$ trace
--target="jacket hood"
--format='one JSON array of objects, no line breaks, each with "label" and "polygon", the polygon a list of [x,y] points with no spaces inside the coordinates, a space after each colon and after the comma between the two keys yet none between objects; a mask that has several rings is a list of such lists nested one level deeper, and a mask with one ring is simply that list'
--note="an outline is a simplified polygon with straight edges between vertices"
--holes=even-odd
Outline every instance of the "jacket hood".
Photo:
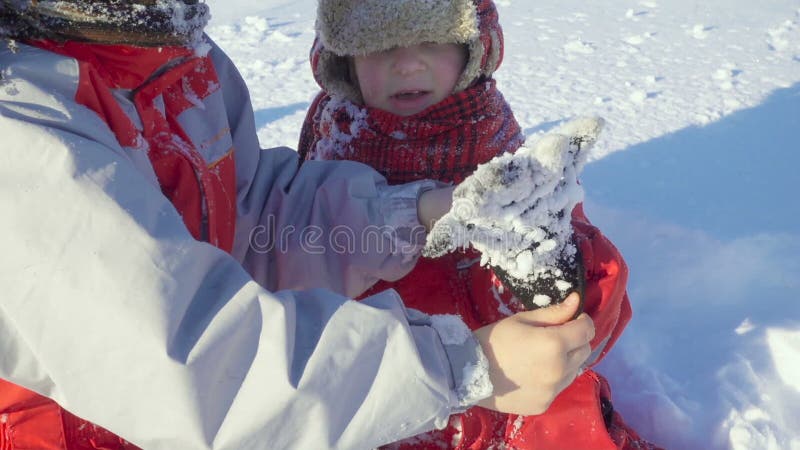
[{"label": "jacket hood", "polygon": [[401,46],[409,46],[427,42],[442,43],[459,43],[467,46],[469,53],[467,64],[455,88],[455,92],[463,90],[482,77],[489,78],[500,65],[503,55],[503,37],[495,4],[489,0],[319,0],[316,23],[317,38],[311,51],[312,70],[319,85],[329,94],[342,96],[358,103],[363,101],[350,69],[348,57],[378,52]]},{"label": "jacket hood", "polygon": [[143,46],[183,45],[199,42],[204,28],[210,16],[207,4],[194,0],[66,0],[52,1],[22,0],[0,0],[0,37],[25,40],[36,39],[49,39],[57,41],[73,40],[109,44],[123,44]]}]

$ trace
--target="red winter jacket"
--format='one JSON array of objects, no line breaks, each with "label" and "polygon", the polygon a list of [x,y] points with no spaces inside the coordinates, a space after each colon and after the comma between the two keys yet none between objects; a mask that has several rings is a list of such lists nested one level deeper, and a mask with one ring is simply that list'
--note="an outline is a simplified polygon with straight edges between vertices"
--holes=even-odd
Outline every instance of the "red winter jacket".
[{"label": "red winter jacket", "polygon": [[[434,178],[448,182],[459,182],[479,165],[501,151],[513,151],[521,141],[516,121],[489,79],[457,94],[412,117],[399,118],[383,111],[356,106],[321,94],[310,108],[301,136],[299,152],[307,158],[356,160],[371,165],[395,184],[422,178]],[[547,449],[576,448],[608,449],[631,448],[626,442],[648,448],[610,409],[610,392],[606,382],[593,371],[587,371],[561,394],[546,413],[540,416],[520,418],[475,407],[463,414],[452,417],[449,427],[398,443],[394,447],[404,449],[477,449],[503,445],[513,448]],[[404,278],[394,282],[379,281],[366,295],[392,288],[398,291],[406,306],[431,314],[458,314],[472,330],[522,310],[522,305],[499,281],[490,269],[478,266],[479,254],[469,251],[449,254],[435,259],[421,258],[412,272]],[[573,226],[586,271],[586,288],[583,308],[594,320],[596,331],[591,362],[596,363],[616,341],[632,314],[626,292],[627,268],[617,249],[588,221],[580,204],[573,212]],[[358,125],[353,127],[354,111],[359,115]],[[573,442],[575,447],[563,447],[564,442]]]},{"label": "red winter jacket", "polygon": [[[449,448],[471,450],[494,448],[501,445],[514,449],[595,449],[599,450],[649,448],[649,444],[639,438],[610,407],[610,390],[605,380],[593,371],[587,370],[569,387],[558,396],[547,412],[539,416],[521,417],[503,414],[477,407],[452,417],[447,428],[422,435],[388,446],[404,450]],[[435,259],[421,258],[410,274],[396,282],[380,281],[364,295],[392,288],[398,291],[406,306],[431,314],[458,314],[472,330],[522,310],[522,305],[501,283],[490,269],[478,266],[479,255],[473,251],[449,254]],[[392,182],[404,182],[414,178],[435,177],[443,181],[461,181],[478,163],[490,159],[492,151],[482,154],[477,150],[490,148],[479,145],[470,152],[440,147],[434,158],[419,158],[429,153],[427,147],[408,149],[410,137],[402,141],[402,148],[386,142],[392,134],[383,123],[367,130],[361,128],[361,138],[350,140],[351,146],[337,153],[314,151],[314,144],[324,140],[326,129],[335,128],[340,132],[349,129],[348,122],[336,114],[320,114],[331,99],[322,95],[309,112],[301,138],[300,152],[310,158],[325,155],[337,159],[351,159],[371,164]],[[591,344],[593,349],[592,365],[604,356],[620,335],[632,315],[625,287],[628,274],[627,267],[618,251],[604,235],[587,220],[580,204],[573,212],[573,225],[586,272],[586,287],[583,309],[593,318],[597,334]],[[441,134],[435,132],[430,136],[423,136],[420,141],[442,141]],[[462,157],[466,153],[477,155],[484,160],[465,162]],[[320,123],[320,117],[336,117],[340,123]],[[373,119],[383,117],[385,113],[366,108]],[[434,106],[437,110],[460,111],[460,109]],[[519,141],[499,139],[506,144]],[[396,120],[391,123],[396,126],[404,121]],[[488,134],[495,137],[505,133]],[[445,104],[458,96],[452,96]]]},{"label": "red winter jacket", "polygon": [[[470,87],[411,117],[400,117],[356,103],[338,93],[320,92],[309,110],[301,134],[298,150],[305,159],[348,159],[371,165],[395,184],[423,178],[459,183],[480,164],[503,152],[516,150],[523,142],[520,129],[510,109],[490,78],[480,76]],[[569,387],[558,396],[546,413],[538,416],[520,417],[498,413],[477,407],[452,417],[448,427],[387,446],[404,450],[453,448],[460,449],[507,448],[520,449],[584,449],[651,448],[625,425],[611,407],[609,387],[605,379],[588,369]],[[473,251],[449,254],[435,259],[421,258],[412,272],[401,280],[376,284],[366,295],[392,287],[398,291],[406,306],[431,314],[458,314],[473,330],[524,309],[488,268],[478,266],[479,255]],[[573,212],[573,225],[586,272],[586,290],[582,308],[592,317],[596,328],[591,363],[599,361],[618,338],[632,315],[626,291],[627,267],[618,251],[602,233],[587,220],[580,205]],[[494,5],[489,0],[475,0],[479,20],[480,38],[487,54],[496,53],[495,68],[502,62],[503,40]],[[318,38],[311,52],[312,69],[320,85],[325,89],[324,71],[319,69],[322,53],[327,51]]]},{"label": "red winter jacket", "polygon": [[[180,213],[187,227],[194,237],[230,252],[233,243],[236,209],[235,200],[236,184],[232,149],[223,142],[206,141],[205,156],[201,155],[179,122],[175,118],[218,90],[220,86],[213,64],[209,57],[195,57],[192,50],[182,47],[147,48],[115,45],[101,45],[70,42],[63,44],[42,41],[31,44],[78,60],[79,85],[75,95],[75,101],[94,111],[106,122],[120,144],[127,147],[141,147],[141,140],[146,141],[150,149],[147,153],[163,192]],[[51,400],[0,378],[0,450],[131,450],[139,448],[103,428],[76,417]],[[133,100],[143,125],[141,132],[113,97],[113,91],[135,89]],[[168,61],[183,60],[153,80],[150,75]],[[212,164],[207,163],[208,149],[221,148]],[[221,129],[216,134],[222,137],[227,130]],[[157,104],[156,98],[163,99],[163,104]]]}]

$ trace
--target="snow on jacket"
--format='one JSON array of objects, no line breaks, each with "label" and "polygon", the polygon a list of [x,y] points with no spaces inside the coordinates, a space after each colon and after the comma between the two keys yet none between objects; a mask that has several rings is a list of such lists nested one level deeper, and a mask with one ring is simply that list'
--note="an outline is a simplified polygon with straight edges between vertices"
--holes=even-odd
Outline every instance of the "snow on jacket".
[{"label": "snow on jacket", "polygon": [[[371,165],[394,184],[427,178],[459,183],[482,163],[503,152],[514,152],[524,141],[518,124],[491,76],[503,60],[503,36],[494,4],[488,0],[474,0],[471,7],[477,22],[470,45],[470,79],[442,102],[408,118],[365,106],[352,80],[336,78],[347,72],[335,68],[347,65],[346,52],[358,42],[375,46],[381,43],[419,39],[437,31],[415,29],[412,35],[372,37],[362,29],[352,40],[342,39],[340,43],[330,36],[339,29],[326,21],[348,21],[326,10],[318,14],[318,34],[310,54],[312,71],[322,89],[307,112],[297,151],[307,160],[352,160]],[[511,448],[516,449],[584,449],[608,450],[646,444],[610,408],[610,390],[604,379],[589,369],[557,398],[544,415],[525,417],[503,414],[477,407],[452,417],[446,429],[429,432],[389,446],[403,450]],[[380,281],[366,295],[388,288],[397,290],[407,306],[431,314],[457,314],[474,330],[525,308],[489,268],[479,266],[480,255],[473,251],[450,253],[440,258],[421,258],[412,272],[398,281]],[[595,365],[616,341],[632,315],[626,291],[627,266],[616,248],[586,218],[580,205],[573,213],[573,226],[586,270],[586,288],[582,306],[595,322],[596,331],[590,363]],[[365,30],[413,27],[418,18],[398,19],[387,11],[373,19]],[[376,20],[400,21],[402,25],[374,24]],[[326,48],[325,41],[339,45],[336,49]],[[450,2],[435,2],[449,8]],[[453,2],[461,7],[471,2]]]},{"label": "snow on jacket", "polygon": [[[516,122],[499,94],[489,95],[490,101],[480,98],[493,91],[493,82],[487,81],[451,96],[417,115],[403,118],[389,113],[320,94],[307,114],[298,151],[309,159],[349,159],[371,164],[393,184],[431,177],[446,182],[460,182],[480,163],[486,162],[499,152],[516,150],[522,141]],[[447,428],[427,433],[389,446],[403,450],[454,448],[459,450],[492,448],[537,449],[588,448],[600,450],[634,447],[644,442],[604,405],[609,405],[610,391],[604,379],[588,369],[559,396],[545,414],[528,417],[503,414],[477,407],[452,417]],[[479,266],[480,255],[473,251],[452,253],[438,258],[421,258],[411,273],[398,281],[381,281],[368,291],[366,296],[388,288],[398,291],[406,306],[431,314],[458,314],[473,330],[525,309],[523,305],[489,268]],[[586,218],[580,205],[573,212],[574,235],[581,252],[586,273],[586,287],[582,308],[594,319],[596,331],[590,363],[595,365],[618,338],[632,315],[626,291],[627,267],[617,249]],[[472,111],[459,119],[451,116]]]},{"label": "snow on jacket", "polygon": [[[0,448],[117,448],[95,438],[66,446],[76,428],[53,425],[73,423],[48,398],[146,449],[369,448],[442,425],[466,401],[456,396],[461,371],[450,367],[448,356],[475,361],[475,342],[444,346],[429,317],[404,309],[396,292],[386,290],[359,303],[347,300],[380,279],[397,279],[408,273],[416,259],[416,197],[426,183],[391,187],[375,171],[357,163],[308,163],[299,171],[296,153],[289,149],[259,150],[248,92],[231,62],[213,44],[205,55],[188,54],[184,49],[40,43],[36,47],[5,41],[0,49],[0,208],[3,212],[0,267],[0,355]],[[357,236],[384,226],[394,230],[373,247],[346,252],[326,242],[338,230]]]}]

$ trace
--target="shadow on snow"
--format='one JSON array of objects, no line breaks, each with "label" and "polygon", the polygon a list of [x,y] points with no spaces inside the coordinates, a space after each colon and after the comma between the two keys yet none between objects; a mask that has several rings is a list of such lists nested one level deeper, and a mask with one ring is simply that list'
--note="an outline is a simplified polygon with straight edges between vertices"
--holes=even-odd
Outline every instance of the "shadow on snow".
[{"label": "shadow on snow", "polygon": [[610,155],[587,166],[582,179],[590,199],[605,205],[642,212],[646,216],[705,231],[718,238],[729,238],[761,232],[779,232],[800,233],[800,202],[797,198],[800,167],[800,82],[789,88],[777,90],[758,106],[731,114],[714,123],[701,127],[690,127]]},{"label": "shadow on snow", "polygon": [[262,109],[254,111],[256,130],[260,129],[268,124],[294,114],[299,111],[305,111],[309,106],[309,102],[298,102],[292,104]]}]

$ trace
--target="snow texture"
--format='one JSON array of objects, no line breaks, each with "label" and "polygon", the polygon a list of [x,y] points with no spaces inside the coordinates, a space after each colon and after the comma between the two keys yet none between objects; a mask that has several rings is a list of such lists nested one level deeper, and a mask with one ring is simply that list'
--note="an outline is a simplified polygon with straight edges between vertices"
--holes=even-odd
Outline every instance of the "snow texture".
[{"label": "snow texture", "polygon": [[329,102],[329,106],[320,111],[323,116],[321,118],[322,123],[335,124],[339,123],[331,115],[343,109],[347,111],[347,116],[352,118],[348,130],[340,130],[336,128],[331,129],[327,136],[322,138],[317,144],[312,154],[312,159],[322,160],[345,159],[345,154],[349,147],[351,141],[359,137],[362,130],[368,128],[367,119],[368,110],[359,107],[346,99],[337,97],[332,97]]},{"label": "snow texture", "polygon": [[[519,148],[516,153],[501,155],[478,167],[476,171],[455,189],[453,196],[453,208],[435,224],[428,237],[424,256],[437,257],[460,248],[472,247],[482,253],[481,265],[490,265],[509,277],[512,284],[534,294],[532,300],[536,306],[542,307],[563,298],[573,285],[565,272],[575,270],[576,247],[572,241],[571,212],[577,204],[583,200],[583,190],[578,182],[578,175],[585,164],[588,151],[596,141],[603,125],[602,118],[581,118],[572,121],[556,130],[543,136],[530,146]],[[558,298],[542,294],[532,286],[540,279],[552,279],[559,292]]]},{"label": "snow texture", "polygon": [[[27,12],[34,23],[40,22],[45,28],[49,27],[48,23],[53,20],[71,22],[78,29],[85,27],[105,29],[131,30],[145,34],[145,24],[161,33],[177,36],[185,36],[189,44],[200,49],[200,54],[207,46],[202,37],[202,32],[209,20],[208,7],[204,2],[188,4],[181,0],[157,0],[148,5],[130,2],[83,2],[52,0],[33,2],[21,0],[8,1],[10,8],[19,11],[24,11],[30,8],[35,12]],[[0,35],[11,32],[0,28]],[[24,26],[22,23],[14,26]]]}]

